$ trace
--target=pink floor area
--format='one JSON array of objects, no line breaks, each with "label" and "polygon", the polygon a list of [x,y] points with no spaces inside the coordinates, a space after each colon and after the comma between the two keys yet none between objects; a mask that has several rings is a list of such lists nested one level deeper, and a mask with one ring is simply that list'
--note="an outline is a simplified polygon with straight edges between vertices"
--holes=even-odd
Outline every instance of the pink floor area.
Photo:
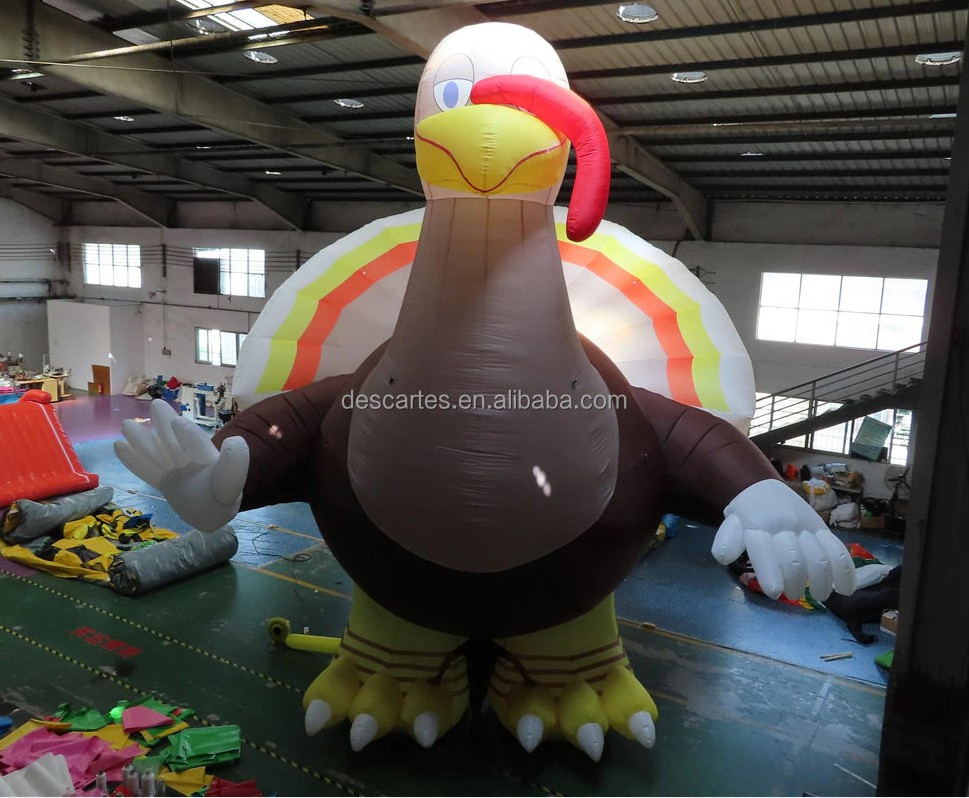
[{"label": "pink floor area", "polygon": [[67,399],[54,405],[59,420],[73,445],[90,441],[120,438],[122,421],[129,418],[144,418],[150,415],[150,402],[125,395],[93,395],[91,396],[77,396],[71,399]]}]

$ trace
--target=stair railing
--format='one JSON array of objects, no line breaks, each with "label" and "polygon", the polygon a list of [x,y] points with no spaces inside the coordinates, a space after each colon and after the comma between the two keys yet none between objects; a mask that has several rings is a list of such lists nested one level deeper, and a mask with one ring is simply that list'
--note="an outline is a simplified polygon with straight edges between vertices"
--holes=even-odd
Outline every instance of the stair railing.
[{"label": "stair railing", "polygon": [[756,402],[754,415],[751,421],[750,434],[755,435],[797,422],[813,418],[831,409],[830,405],[839,406],[870,397],[880,392],[888,393],[911,384],[921,378],[924,369],[925,353],[925,341],[839,370],[761,398]]}]

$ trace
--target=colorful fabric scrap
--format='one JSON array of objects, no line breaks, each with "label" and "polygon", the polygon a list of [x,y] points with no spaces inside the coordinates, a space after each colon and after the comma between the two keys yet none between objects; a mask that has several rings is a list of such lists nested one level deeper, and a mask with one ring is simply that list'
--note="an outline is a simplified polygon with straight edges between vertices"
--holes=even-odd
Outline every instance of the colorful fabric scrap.
[{"label": "colorful fabric scrap", "polygon": [[209,766],[237,761],[241,755],[241,737],[240,728],[234,724],[215,727],[200,727],[187,729],[170,737],[171,748],[166,763],[171,770],[177,772],[201,766]]}]

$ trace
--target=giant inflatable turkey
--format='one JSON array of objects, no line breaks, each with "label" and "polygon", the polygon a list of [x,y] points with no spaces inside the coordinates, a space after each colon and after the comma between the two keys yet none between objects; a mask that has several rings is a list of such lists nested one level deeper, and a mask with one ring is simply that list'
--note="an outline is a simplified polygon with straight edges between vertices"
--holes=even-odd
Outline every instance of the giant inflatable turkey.
[{"label": "giant inflatable turkey", "polygon": [[[234,391],[268,396],[242,411],[212,438],[159,400],[152,404],[153,430],[127,421],[116,454],[130,469],[160,490],[183,519],[205,532],[222,527],[240,510],[293,500],[307,501],[330,549],[355,582],[354,602],[338,654],[303,695],[306,733],[346,721],[355,751],[394,730],[404,730],[427,748],[457,722],[469,705],[469,658],[490,653],[486,695],[496,715],[529,752],[551,735],[563,737],[597,760],[609,729],[652,747],[658,708],[632,672],[617,632],[612,593],[645,551],[664,511],[721,521],[712,554],[726,564],[747,550],[766,594],[853,592],[854,568],[846,549],[741,432],[753,398],[750,363],[723,309],[685,267],[619,227],[603,222],[610,168],[607,140],[593,109],[569,89],[564,69],[551,46],[526,27],[489,22],[459,30],[445,38],[429,59],[418,90],[415,125],[417,163],[427,198],[426,209],[375,223],[324,249],[275,292],[243,346]],[[566,220],[553,206],[572,144],[578,168]]]}]

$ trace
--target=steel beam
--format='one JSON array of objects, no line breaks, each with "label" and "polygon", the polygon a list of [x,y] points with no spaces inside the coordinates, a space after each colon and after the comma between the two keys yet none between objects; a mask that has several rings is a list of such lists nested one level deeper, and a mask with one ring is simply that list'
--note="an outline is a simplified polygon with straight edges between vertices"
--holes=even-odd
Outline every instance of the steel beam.
[{"label": "steel beam", "polygon": [[681,178],[661,161],[616,129],[608,133],[611,157],[617,169],[669,197],[677,211],[682,216],[694,238],[701,240],[709,238],[709,221],[707,201],[699,191]]},{"label": "steel beam", "polygon": [[[154,110],[196,121],[227,134],[313,159],[420,195],[420,183],[414,172],[358,146],[350,144],[295,117],[228,89],[211,80],[190,73],[173,71],[170,62],[160,56],[142,53],[113,58],[107,63],[59,64],[79,54],[116,48],[119,41],[116,37],[42,3],[36,6],[33,23],[40,52],[27,60],[44,61],[44,72],[72,81],[82,87],[127,100]],[[28,26],[22,3],[1,3],[0,8],[0,56],[4,59],[24,59],[23,34]]]},{"label": "steel beam", "polygon": [[117,200],[155,224],[164,227],[175,226],[176,204],[163,196],[153,196],[138,190],[118,185],[106,179],[93,175],[83,175],[71,169],[46,165],[36,160],[21,158],[0,158],[0,175],[27,180],[37,183]]},{"label": "steel beam", "polygon": [[67,217],[66,201],[59,200],[4,180],[0,180],[0,197],[11,200],[44,217],[58,225],[63,225]]},{"label": "steel beam", "polygon": [[[760,32],[774,32],[785,29],[831,26],[880,20],[892,20],[912,16],[965,11],[966,7],[964,0],[923,0],[903,5],[885,4],[873,7],[856,8],[834,11],[694,26],[666,28],[649,28],[611,35],[596,35],[551,41],[552,45],[558,50],[633,45],[663,41],[750,34]],[[515,4],[508,4],[507,14],[522,14],[522,8]],[[500,7],[494,10],[493,16],[503,15]],[[552,10],[547,6],[539,10]],[[550,5],[557,6],[557,0]]]},{"label": "steel beam", "polygon": [[244,2],[231,2],[212,7],[200,9],[193,9],[183,6],[174,6],[158,11],[149,11],[137,12],[119,17],[106,17],[96,23],[102,29],[112,32],[180,21],[186,21],[222,13],[251,8],[258,8],[263,6],[275,4],[278,0],[244,0]]},{"label": "steel beam", "polygon": [[237,175],[229,175],[212,168],[176,156],[159,153],[147,146],[100,130],[31,108],[10,100],[0,100],[0,135],[60,151],[79,155],[133,168],[154,174],[169,176],[188,183],[213,188],[258,201],[295,228],[301,228],[305,222],[307,201],[302,198],[257,185]]}]

